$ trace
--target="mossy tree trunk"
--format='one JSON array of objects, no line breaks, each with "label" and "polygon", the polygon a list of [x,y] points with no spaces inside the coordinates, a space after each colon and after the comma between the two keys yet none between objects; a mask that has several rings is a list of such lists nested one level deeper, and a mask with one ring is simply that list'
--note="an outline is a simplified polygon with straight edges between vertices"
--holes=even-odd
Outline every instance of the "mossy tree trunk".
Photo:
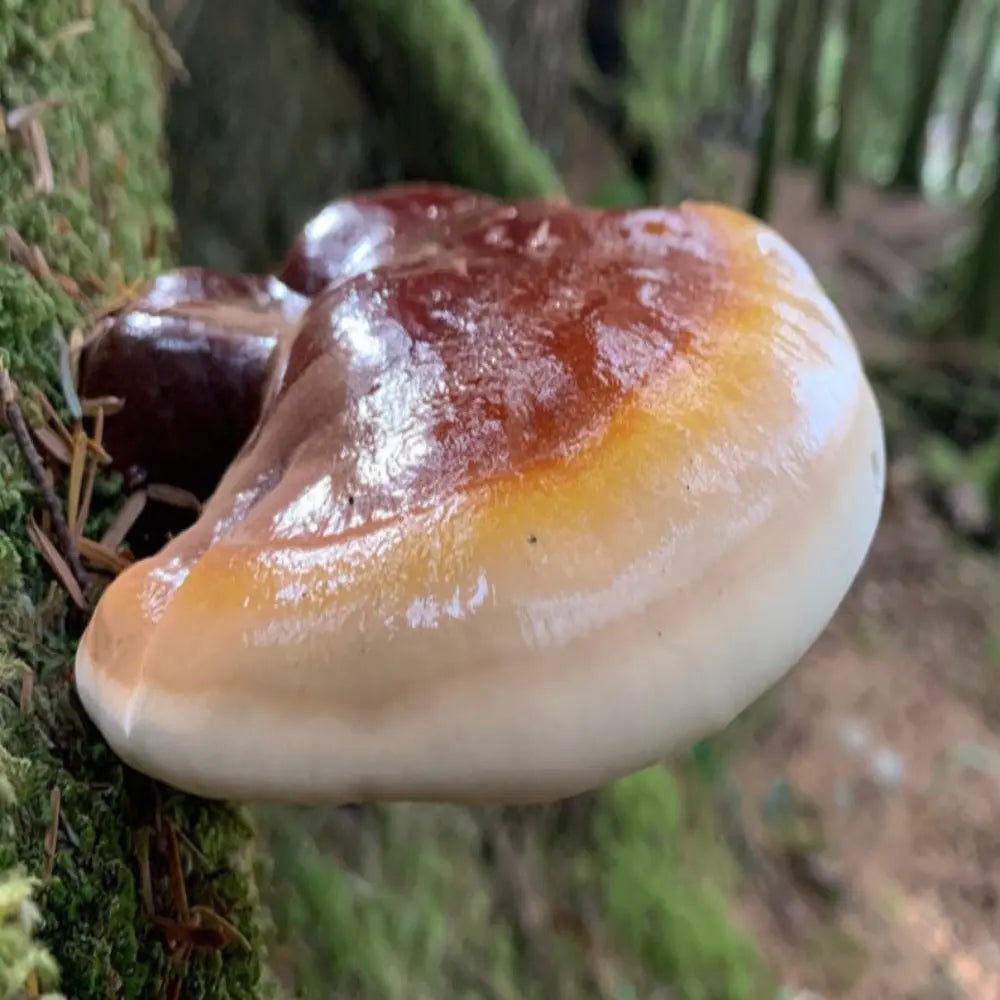
[{"label": "mossy tree trunk", "polygon": [[575,58],[583,41],[584,0],[486,0],[473,0],[494,46],[530,136],[544,149],[557,165],[563,162],[566,151],[566,128],[572,97],[572,79]]},{"label": "mossy tree trunk", "polygon": [[[33,548],[25,531],[29,512],[39,507],[38,493],[11,432],[0,426],[0,881],[5,887],[0,929],[5,951],[0,963],[0,996],[37,995],[37,989],[57,988],[73,1000],[156,997],[178,987],[183,997],[252,998],[272,992],[263,963],[262,921],[251,869],[251,828],[241,810],[207,803],[160,788],[126,770],[90,726],[74,693],[71,662],[85,615],[73,609]],[[0,248],[0,358],[18,386],[29,421],[34,419],[32,386],[61,401],[53,332],[84,325],[92,310],[142,274],[160,267],[173,239],[160,131],[163,79],[141,6],[114,0],[94,0],[84,18],[77,0],[10,0],[0,5],[0,99],[9,130],[0,143],[0,215],[12,252]],[[171,830],[180,836],[179,860],[191,905],[204,904],[236,928],[244,943],[198,953],[177,964],[146,904],[164,918],[179,919],[164,849]],[[101,478],[88,530],[99,532],[115,508],[115,482]],[[32,943],[20,918],[31,913],[22,892],[32,882],[40,920]],[[34,139],[11,124],[35,117]],[[17,237],[36,248],[27,267]],[[148,834],[148,868],[141,860]],[[9,907],[11,886],[19,902]]]},{"label": "mossy tree trunk", "polygon": [[807,166],[814,162],[816,151],[816,128],[820,62],[825,34],[828,0],[805,0],[806,35],[800,78],[795,100],[794,126],[791,150],[793,161]]},{"label": "mossy tree trunk", "polygon": [[[506,111],[498,115],[488,106],[466,132],[461,118],[449,125],[448,108],[435,88],[413,85],[405,97],[410,104],[427,101],[413,121],[431,123],[435,133],[416,138],[417,154],[403,150],[396,111],[376,106],[377,92],[367,93],[328,42],[343,29],[341,18],[352,16],[351,5],[323,13],[321,32],[294,0],[241,0],[239,18],[225,0],[178,5],[175,0],[151,0],[188,68],[192,82],[177,82],[172,89],[167,128],[174,179],[172,198],[181,236],[181,260],[235,271],[264,270],[276,265],[304,221],[329,200],[344,194],[433,173],[443,180],[459,180],[474,187],[494,185],[508,168],[495,160],[539,158],[539,146],[557,161],[567,124],[574,56],[580,41],[583,0],[560,0],[543,4],[509,0],[465,0],[459,21],[479,41],[443,44],[433,54],[435,60],[460,60],[455,72],[465,76],[457,95],[483,90]],[[510,134],[491,141],[484,168],[471,173],[464,160],[454,166],[441,154],[439,136],[484,147],[484,128],[511,129],[510,107],[518,108],[525,123],[512,126],[521,150],[506,149]],[[430,45],[434,36],[420,30],[409,35],[386,14],[391,35],[366,36],[368,46]],[[368,72],[398,74],[388,59],[374,58]],[[520,193],[538,193],[537,175],[528,171]],[[507,88],[497,63],[505,70],[517,102],[497,91],[498,81]],[[468,58],[475,48],[492,57],[481,66]],[[422,5],[395,2],[418,16]],[[405,56],[413,68],[422,55]]]},{"label": "mossy tree trunk", "polygon": [[847,0],[846,20],[847,50],[842,64],[837,103],[837,116],[836,125],[826,148],[820,170],[819,200],[821,207],[833,211],[839,208],[845,171],[845,153],[849,143],[855,108],[869,55],[873,0]]},{"label": "mossy tree trunk", "polygon": [[894,188],[920,190],[921,184],[927,129],[945,62],[952,31],[957,20],[961,0],[922,0],[916,7],[915,27],[917,54],[911,102],[899,158],[892,184]]},{"label": "mossy tree trunk", "polygon": [[500,196],[553,196],[562,194],[562,182],[546,154],[530,138],[499,61],[474,7],[466,0],[424,0],[420,3],[402,3],[397,0],[299,0],[299,7],[321,31],[352,74],[372,108],[380,109],[407,176],[463,184]]}]

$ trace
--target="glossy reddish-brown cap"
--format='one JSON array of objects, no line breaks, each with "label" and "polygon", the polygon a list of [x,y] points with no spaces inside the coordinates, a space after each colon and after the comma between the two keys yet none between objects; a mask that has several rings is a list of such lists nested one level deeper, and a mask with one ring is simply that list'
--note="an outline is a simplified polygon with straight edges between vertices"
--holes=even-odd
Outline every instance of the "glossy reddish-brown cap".
[{"label": "glossy reddish-brown cap", "polygon": [[194,527],[111,583],[80,645],[75,672],[83,703],[120,756],[142,771],[206,796],[334,802],[379,799],[524,802],[564,797],[624,774],[724,725],[790,668],[826,626],[862,563],[879,517],[885,457],[880,417],[849,332],[805,263],[776,233],[741,213],[709,204],[620,212],[484,200],[455,225],[438,209],[425,253],[384,257],[320,288],[277,364],[260,420]]},{"label": "glossy reddish-brown cap", "polygon": [[389,264],[412,263],[433,255],[452,242],[465,226],[475,228],[485,213],[501,204],[489,196],[448,185],[430,184],[409,184],[389,187],[332,202],[308,222],[292,245],[279,272],[280,279],[289,287],[310,297],[331,284],[351,278],[377,267]]},{"label": "glossy reddish-brown cap", "polygon": [[259,418],[270,364],[278,339],[293,333],[308,301],[271,276],[231,276],[197,268],[184,268],[159,276],[139,296],[101,321],[81,359],[81,392],[85,397],[123,396],[125,408],[106,419],[104,444],[131,487],[154,480],[186,489],[203,498],[210,493]]}]

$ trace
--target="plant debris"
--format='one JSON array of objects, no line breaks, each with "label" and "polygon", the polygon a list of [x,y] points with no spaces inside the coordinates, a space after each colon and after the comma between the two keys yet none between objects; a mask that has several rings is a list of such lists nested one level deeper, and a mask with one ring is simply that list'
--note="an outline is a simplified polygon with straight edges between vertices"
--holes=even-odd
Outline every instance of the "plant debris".
[{"label": "plant debris", "polygon": [[85,16],[69,22],[64,25],[47,40],[46,47],[49,54],[53,54],[58,47],[66,44],[79,37],[89,34],[94,30],[95,24],[92,16]]},{"label": "plant debris", "polygon": [[138,0],[124,0],[126,6],[134,17],[136,22],[149,39],[160,62],[170,77],[175,77],[184,83],[189,83],[191,78],[181,56],[152,12]]},{"label": "plant debris", "polygon": [[55,187],[53,169],[45,133],[40,121],[36,117],[27,121],[26,132],[27,143],[34,160],[34,185],[37,192],[43,194],[49,194],[53,192]]},{"label": "plant debris", "polygon": [[138,490],[130,494],[99,542],[104,547],[116,551],[123,543],[126,536],[139,518],[147,503],[147,496],[145,490]]},{"label": "plant debris", "polygon": [[148,499],[182,509],[192,510],[196,515],[200,515],[202,508],[201,502],[194,494],[187,490],[169,485],[156,483],[148,485],[145,491]]},{"label": "plant debris", "polygon": [[45,860],[43,874],[43,884],[47,884],[51,879],[53,871],[58,838],[61,798],[59,786],[53,786],[50,796],[51,821],[45,835],[44,844]]},{"label": "plant debris", "polygon": [[[87,604],[82,587],[68,564],[47,534],[38,524],[33,515],[29,515],[27,523],[27,533],[32,543],[43,557],[77,606],[82,610],[86,610]],[[81,573],[84,572],[81,565]]]},{"label": "plant debris", "polygon": [[[82,607],[87,606],[82,594],[89,581],[69,531],[61,504],[47,476],[43,461],[33,442],[17,400],[17,391],[4,366],[0,362],[0,400],[4,421],[10,429],[27,463],[30,475],[40,490],[58,542],[58,549],[42,532],[33,518],[29,519],[28,530],[33,542],[66,586],[74,600]],[[68,586],[71,580],[74,586]]]},{"label": "plant debris", "polygon": [[67,103],[66,98],[51,98],[35,101],[29,104],[8,111],[6,115],[6,128],[11,131],[19,131],[32,121],[37,119],[45,110],[61,106]]},{"label": "plant debris", "polygon": [[84,537],[79,537],[78,544],[81,555],[95,570],[106,572],[117,575],[125,570],[133,561],[131,556],[121,551]]}]

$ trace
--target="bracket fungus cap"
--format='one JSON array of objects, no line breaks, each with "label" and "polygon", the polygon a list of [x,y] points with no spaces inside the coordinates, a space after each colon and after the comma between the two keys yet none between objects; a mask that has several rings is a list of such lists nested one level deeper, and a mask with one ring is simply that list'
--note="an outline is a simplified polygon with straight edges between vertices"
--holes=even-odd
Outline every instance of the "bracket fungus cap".
[{"label": "bracket fungus cap", "polygon": [[447,207],[423,215],[430,241],[418,255],[385,253],[341,278],[301,287],[312,298],[284,351],[255,427],[193,526],[110,583],[79,646],[75,677],[84,706],[114,749],[129,765],[183,789],[212,797],[334,803],[394,799],[463,802],[538,802],[578,793],[628,773],[724,726],[790,669],[826,627],[863,563],[879,518],[884,486],[884,442],[879,410],[846,325],[801,257],[774,231],[739,212],[713,204],[603,212],[548,202],[501,203],[486,198],[450,222]]}]

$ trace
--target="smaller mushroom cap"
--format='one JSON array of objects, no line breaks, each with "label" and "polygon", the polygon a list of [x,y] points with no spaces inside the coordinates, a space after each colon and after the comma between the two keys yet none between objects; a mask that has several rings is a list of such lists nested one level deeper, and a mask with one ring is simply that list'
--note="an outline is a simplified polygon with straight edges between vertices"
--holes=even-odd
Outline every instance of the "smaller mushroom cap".
[{"label": "smaller mushroom cap", "polygon": [[210,494],[258,419],[277,340],[294,332],[309,301],[270,276],[231,276],[199,268],[182,268],[157,277],[138,297],[99,323],[82,358],[80,392],[87,397],[123,396],[126,407],[107,418],[103,440],[118,470],[125,474],[129,487],[149,481],[169,483],[204,497]]}]

